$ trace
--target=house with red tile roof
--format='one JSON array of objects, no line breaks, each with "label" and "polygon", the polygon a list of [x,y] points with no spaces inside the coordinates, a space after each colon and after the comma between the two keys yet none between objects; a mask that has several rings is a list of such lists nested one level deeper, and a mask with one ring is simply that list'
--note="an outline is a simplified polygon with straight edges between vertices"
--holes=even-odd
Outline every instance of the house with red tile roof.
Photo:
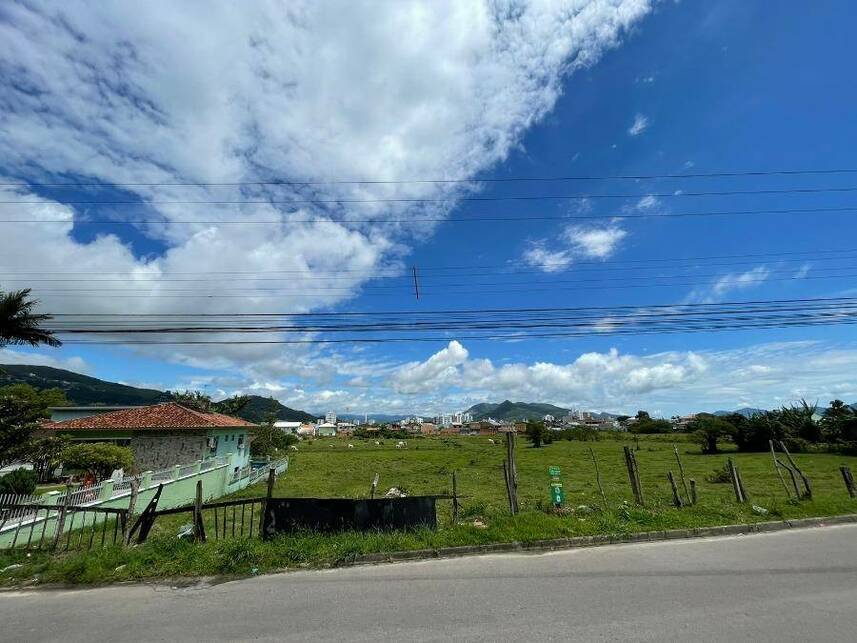
[{"label": "house with red tile roof", "polygon": [[218,413],[199,411],[174,402],[135,407],[55,422],[45,422],[41,428],[42,434],[69,435],[74,442],[108,442],[130,447],[135,456],[135,467],[139,470],[159,470],[211,457],[232,455],[232,468],[241,468],[249,464],[249,430],[257,426],[242,419]]}]

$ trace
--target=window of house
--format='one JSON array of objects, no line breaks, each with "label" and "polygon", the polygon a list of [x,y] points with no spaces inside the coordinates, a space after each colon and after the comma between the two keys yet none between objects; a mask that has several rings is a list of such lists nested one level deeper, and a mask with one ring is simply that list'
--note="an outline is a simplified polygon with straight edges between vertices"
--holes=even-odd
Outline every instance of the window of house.
[{"label": "window of house", "polygon": [[241,450],[244,446],[244,437],[246,437],[242,434],[238,436],[238,441],[237,448]]}]

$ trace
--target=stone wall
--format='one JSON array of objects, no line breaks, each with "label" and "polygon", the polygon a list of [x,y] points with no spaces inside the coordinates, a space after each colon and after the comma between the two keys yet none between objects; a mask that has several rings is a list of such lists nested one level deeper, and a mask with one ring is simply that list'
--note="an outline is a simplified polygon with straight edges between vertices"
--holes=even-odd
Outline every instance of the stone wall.
[{"label": "stone wall", "polygon": [[130,447],[134,454],[135,466],[138,471],[150,470],[155,471],[169,468],[177,464],[182,465],[191,463],[204,458],[207,452],[207,440],[205,432],[182,431],[173,433],[161,432],[148,434],[144,433],[136,433],[131,440]]}]

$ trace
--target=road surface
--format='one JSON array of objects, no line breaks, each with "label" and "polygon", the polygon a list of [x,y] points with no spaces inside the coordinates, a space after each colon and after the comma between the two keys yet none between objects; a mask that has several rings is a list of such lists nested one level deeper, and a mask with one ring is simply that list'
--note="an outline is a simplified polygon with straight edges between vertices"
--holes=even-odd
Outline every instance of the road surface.
[{"label": "road surface", "polygon": [[179,588],[139,585],[68,591],[36,591],[0,593],[0,641],[189,640],[347,640],[351,641],[406,640],[673,640],[755,640],[854,640],[857,632],[857,525],[807,529],[758,535],[612,546],[541,554],[506,554],[266,576],[205,587]]}]

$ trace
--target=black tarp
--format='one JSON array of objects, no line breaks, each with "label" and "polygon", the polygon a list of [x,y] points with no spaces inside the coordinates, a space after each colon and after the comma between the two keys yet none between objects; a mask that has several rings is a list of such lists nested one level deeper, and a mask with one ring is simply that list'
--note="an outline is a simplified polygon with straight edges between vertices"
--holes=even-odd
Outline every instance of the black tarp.
[{"label": "black tarp", "polygon": [[354,499],[276,498],[268,500],[263,530],[266,537],[279,533],[289,533],[297,530],[308,529],[320,531],[362,530],[385,530],[410,529],[419,527],[436,529],[436,496],[415,496],[400,498]]}]

